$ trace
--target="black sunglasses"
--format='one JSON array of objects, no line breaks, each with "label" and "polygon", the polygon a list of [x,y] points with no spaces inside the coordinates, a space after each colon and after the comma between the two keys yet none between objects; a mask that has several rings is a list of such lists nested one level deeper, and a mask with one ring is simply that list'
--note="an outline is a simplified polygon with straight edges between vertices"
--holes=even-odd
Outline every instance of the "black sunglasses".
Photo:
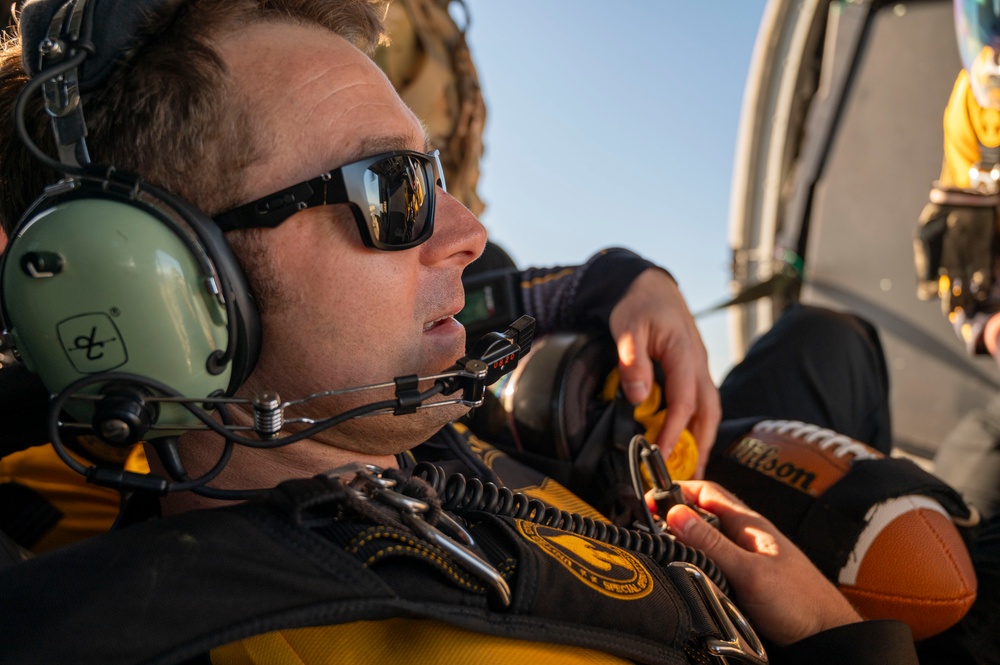
[{"label": "black sunglasses", "polygon": [[438,151],[429,154],[413,151],[393,151],[359,160],[215,216],[214,220],[223,231],[254,228],[274,228],[299,211],[311,207],[344,203],[350,204],[363,242],[367,247],[387,251],[402,250],[419,245],[431,237],[433,231],[435,183],[446,189]]}]

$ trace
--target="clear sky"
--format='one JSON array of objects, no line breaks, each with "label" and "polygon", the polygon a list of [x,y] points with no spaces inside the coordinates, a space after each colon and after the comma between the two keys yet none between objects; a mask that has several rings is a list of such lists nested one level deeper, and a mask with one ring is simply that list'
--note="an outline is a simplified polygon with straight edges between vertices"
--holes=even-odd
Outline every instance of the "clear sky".
[{"label": "clear sky", "polygon": [[[488,111],[480,193],[488,208],[481,218],[491,234],[522,265],[578,264],[600,247],[625,246],[669,269],[678,280],[693,312],[729,298],[728,215],[733,158],[746,77],[766,0],[465,0],[471,19],[468,38],[484,92]],[[724,313],[698,319],[717,380],[730,363]]]}]

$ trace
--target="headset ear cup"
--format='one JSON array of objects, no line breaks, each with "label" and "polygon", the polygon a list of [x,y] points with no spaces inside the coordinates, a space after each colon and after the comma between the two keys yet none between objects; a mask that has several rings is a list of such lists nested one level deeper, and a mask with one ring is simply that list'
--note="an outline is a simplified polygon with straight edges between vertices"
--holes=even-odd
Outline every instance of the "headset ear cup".
[{"label": "headset ear cup", "polygon": [[582,335],[583,339],[567,351],[559,389],[562,397],[557,411],[561,419],[558,432],[566,447],[566,459],[576,460],[597,419],[605,410],[607,405],[599,397],[608,375],[617,367],[617,349],[610,337],[603,335]]},{"label": "headset ear cup", "polygon": [[[217,225],[188,202],[127,175],[116,173],[113,178],[97,176],[70,180],[50,188],[26,214],[2,256],[2,320],[27,368],[39,375],[50,394],[60,393],[72,383],[92,377],[90,392],[98,391],[101,375],[121,372],[148,378],[184,395],[197,398],[235,392],[251,373],[259,353],[261,333],[258,312],[238,264]],[[176,426],[193,424],[193,417],[179,405],[166,405],[156,423],[165,437]],[[70,400],[65,408],[77,421],[90,422],[95,410],[94,402]]]},{"label": "headset ear cup", "polygon": [[232,363],[232,373],[227,394],[232,395],[243,384],[253,371],[259,356],[262,336],[259,310],[254,300],[245,275],[222,231],[210,218],[189,202],[175,195],[147,184],[148,189],[179,213],[198,235],[222,280],[229,284],[229,294],[225,295],[234,299],[236,318],[236,348]]},{"label": "headset ear cup", "polygon": [[555,459],[572,461],[579,452],[595,419],[604,408],[598,398],[607,376],[617,364],[617,353],[613,342],[606,336],[581,333],[556,333],[545,337],[535,344],[528,357],[522,360],[505,391],[507,397],[503,400],[513,438],[521,449]]},{"label": "headset ear cup", "polygon": [[[643,515],[643,505],[633,489],[627,452],[630,439],[644,429],[635,419],[636,409],[617,391],[610,400],[606,392],[609,379],[618,366],[617,347],[609,335],[593,333],[550,334],[534,344],[531,353],[519,363],[502,394],[512,438],[520,445],[509,454],[543,471],[565,485],[617,525],[630,526]],[[662,384],[661,374],[656,379]]]}]

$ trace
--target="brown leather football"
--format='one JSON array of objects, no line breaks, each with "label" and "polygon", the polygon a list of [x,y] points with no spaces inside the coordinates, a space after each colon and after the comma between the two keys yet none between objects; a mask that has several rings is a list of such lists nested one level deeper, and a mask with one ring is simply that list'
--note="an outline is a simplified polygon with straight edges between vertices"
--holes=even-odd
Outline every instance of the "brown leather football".
[{"label": "brown leather football", "polygon": [[[897,619],[909,624],[917,640],[942,632],[963,617],[976,597],[977,581],[967,548],[950,515],[940,503],[929,495],[909,494],[878,502],[868,508],[860,534],[849,547],[850,552],[836,579],[839,588],[865,618]],[[750,433],[736,440],[729,448],[727,456],[738,464],[821,501],[825,492],[852,470],[853,465],[860,460],[876,460],[884,457],[880,452],[856,440],[833,431],[797,421],[768,420],[758,423]]]}]

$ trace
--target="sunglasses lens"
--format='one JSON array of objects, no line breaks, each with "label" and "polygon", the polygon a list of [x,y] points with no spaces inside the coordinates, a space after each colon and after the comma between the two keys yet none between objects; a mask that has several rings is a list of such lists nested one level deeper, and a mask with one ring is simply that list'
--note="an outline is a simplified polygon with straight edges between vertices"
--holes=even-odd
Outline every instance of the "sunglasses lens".
[{"label": "sunglasses lens", "polygon": [[368,167],[364,175],[365,191],[368,204],[366,215],[372,238],[376,246],[389,247],[405,247],[414,245],[430,236],[432,225],[432,202],[434,182],[434,168],[429,160],[410,155],[397,155],[383,159]]}]

